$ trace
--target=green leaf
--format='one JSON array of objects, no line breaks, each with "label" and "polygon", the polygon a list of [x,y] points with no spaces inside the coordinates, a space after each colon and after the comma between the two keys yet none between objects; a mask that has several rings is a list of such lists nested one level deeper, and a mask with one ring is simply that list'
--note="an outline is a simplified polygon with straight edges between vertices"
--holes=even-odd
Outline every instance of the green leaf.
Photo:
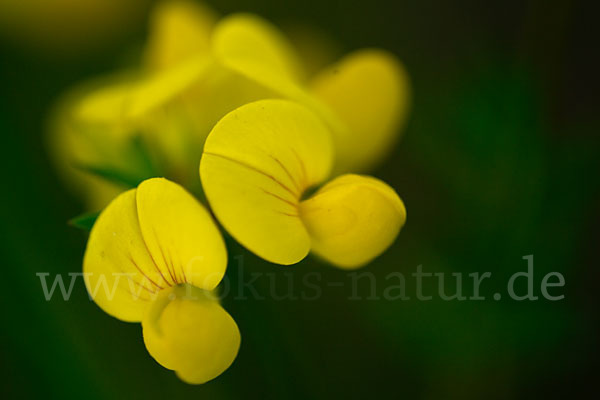
[{"label": "green leaf", "polygon": [[92,212],[83,214],[73,218],[67,222],[71,226],[90,232],[94,224],[100,213],[100,211]]}]

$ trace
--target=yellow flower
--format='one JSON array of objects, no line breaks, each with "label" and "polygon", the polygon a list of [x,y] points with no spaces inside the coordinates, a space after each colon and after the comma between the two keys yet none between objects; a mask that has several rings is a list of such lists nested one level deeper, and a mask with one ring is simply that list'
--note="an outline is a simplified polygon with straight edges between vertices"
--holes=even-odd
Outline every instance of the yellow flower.
[{"label": "yellow flower", "polygon": [[169,1],[163,1],[156,5],[150,16],[149,36],[144,53],[144,63],[150,70],[161,70],[176,65],[190,57],[210,53],[210,33],[218,19],[216,12],[207,6],[196,1],[182,0],[173,0]]},{"label": "yellow flower", "polygon": [[[195,169],[206,137],[215,124],[230,111],[250,102],[271,98],[289,99],[302,104],[317,114],[326,124],[331,132],[336,155],[332,175],[366,172],[376,166],[393,147],[399,136],[400,129],[406,118],[410,97],[407,73],[395,56],[381,50],[360,50],[350,54],[307,81],[304,65],[311,61],[300,60],[292,45],[276,27],[256,15],[236,14],[218,20],[214,12],[193,2],[181,0],[159,4],[152,16],[151,32],[144,56],[145,65],[131,77],[86,92],[69,108],[70,120],[76,121],[76,130],[88,131],[93,127],[95,131],[116,130],[123,135],[141,134],[165,169],[165,174],[189,186],[194,178],[189,172]],[[59,154],[78,151],[74,147]]]},{"label": "yellow flower", "polygon": [[410,89],[406,72],[396,57],[384,51],[373,49],[359,50],[348,55],[338,62],[320,72],[306,85],[301,79],[302,73],[296,55],[291,51],[292,47],[278,30],[259,17],[244,14],[230,16],[220,21],[214,29],[212,40],[214,56],[222,65],[269,89],[281,97],[296,101],[306,106],[321,116],[331,130],[336,153],[334,175],[349,172],[364,172],[376,166],[397,140],[402,126],[406,119],[410,98]]},{"label": "yellow flower", "polygon": [[293,264],[299,262],[311,251],[340,268],[357,268],[367,263],[391,245],[405,221],[406,215],[403,203],[392,188],[375,178],[351,174],[339,176],[305,199],[308,190],[323,183],[329,177],[333,165],[334,149],[329,130],[319,117],[302,105],[286,100],[261,100],[241,107],[226,115],[214,128],[207,139],[200,166],[200,175],[205,193],[216,216],[229,233],[248,249],[268,261],[280,264]]},{"label": "yellow flower", "polygon": [[102,166],[133,175],[141,169],[132,161],[131,144],[136,138],[142,140],[152,159],[163,167],[164,173],[187,184],[198,178],[189,165],[197,164],[200,154],[201,142],[191,140],[194,133],[183,110],[172,103],[182,90],[190,86],[202,73],[202,68],[207,64],[203,58],[195,58],[170,69],[144,77],[132,72],[124,73],[86,83],[70,91],[59,103],[52,114],[50,122],[48,139],[52,157],[59,171],[73,190],[82,194],[90,209],[101,209],[117,194],[123,191],[123,187],[101,179],[81,170],[80,166]]},{"label": "yellow flower", "polygon": [[[377,165],[391,149],[399,137],[400,130],[407,117],[410,99],[410,89],[406,72],[395,56],[382,50],[372,49],[359,50],[348,55],[333,65],[322,70],[307,82],[305,68],[312,60],[301,60],[290,41],[274,26],[260,17],[250,14],[234,14],[217,21],[213,14],[183,1],[159,8],[153,19],[155,30],[148,47],[148,60],[164,60],[154,65],[172,65],[200,54],[211,60],[202,77],[184,95],[185,103],[195,111],[191,114],[202,141],[218,120],[230,111],[248,102],[269,98],[283,98],[293,100],[305,105],[321,116],[332,131],[336,155],[334,174],[368,171]],[[168,46],[175,41],[169,38],[182,37],[182,32],[191,30],[190,26],[195,26],[194,41],[186,40]]]},{"label": "yellow flower", "polygon": [[176,372],[180,378],[189,383],[203,383],[216,377],[231,365],[237,354],[240,343],[240,334],[235,322],[219,303],[213,292],[224,276],[227,262],[226,250],[221,236],[208,211],[180,186],[162,178],[155,178],[143,182],[137,188],[124,192],[111,202],[98,218],[90,234],[83,265],[86,285],[95,302],[107,313],[121,320],[142,323],[145,344],[149,352],[161,365]]}]

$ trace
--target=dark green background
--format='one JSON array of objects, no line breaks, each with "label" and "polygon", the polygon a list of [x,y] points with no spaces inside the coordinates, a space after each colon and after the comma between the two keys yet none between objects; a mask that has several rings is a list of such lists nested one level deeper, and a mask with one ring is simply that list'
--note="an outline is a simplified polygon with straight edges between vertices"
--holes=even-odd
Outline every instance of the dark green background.
[{"label": "dark green background", "polygon": [[[69,196],[53,171],[42,139],[48,109],[60,93],[77,81],[114,69],[127,49],[141,44],[146,26],[132,26],[128,35],[107,46],[68,59],[48,56],[0,38],[0,173],[2,182],[0,244],[2,322],[0,348],[2,398],[201,398],[205,399],[276,398],[320,399],[347,398],[466,399],[577,397],[593,387],[598,375],[598,295],[599,157],[598,48],[597,11],[583,1],[308,1],[225,0],[211,3],[219,12],[254,11],[276,22],[306,21],[331,33],[348,50],[371,45],[393,50],[405,63],[415,88],[413,110],[403,140],[391,157],[375,174],[395,187],[407,205],[408,222],[393,247],[365,270],[374,273],[380,289],[388,272],[399,271],[408,276],[421,264],[428,272],[492,272],[493,278],[483,286],[482,295],[504,292],[509,275],[526,268],[522,256],[534,254],[536,288],[545,272],[560,271],[566,278],[563,301],[428,301],[348,300],[348,287],[327,287],[326,282],[349,282],[349,275],[310,259],[290,269],[267,264],[232,245],[231,256],[244,254],[244,275],[254,271],[277,273],[277,289],[292,275],[297,287],[307,272],[322,272],[323,296],[316,301],[224,300],[242,330],[242,348],[234,365],[218,379],[202,386],[188,386],[153,361],[144,349],[140,325],[117,322],[88,300],[82,283],[76,285],[72,299],[66,303],[58,296],[46,303],[36,272],[64,273],[80,271],[86,236],[65,223],[83,209],[81,203]],[[271,283],[267,278],[257,280],[256,289],[268,297]],[[242,279],[234,263],[227,274],[231,280]],[[407,281],[407,292],[414,294],[414,281]],[[368,285],[361,285],[360,295],[369,296]]]}]

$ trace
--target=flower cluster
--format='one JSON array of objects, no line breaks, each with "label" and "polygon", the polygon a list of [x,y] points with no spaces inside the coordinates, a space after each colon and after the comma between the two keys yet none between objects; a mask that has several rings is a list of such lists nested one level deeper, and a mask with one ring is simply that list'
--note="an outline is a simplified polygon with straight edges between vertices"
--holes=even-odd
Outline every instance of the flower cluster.
[{"label": "flower cluster", "polygon": [[[162,366],[175,371],[186,382],[203,383],[221,374],[234,361],[241,341],[238,327],[213,294],[227,270],[227,252],[214,216],[224,230],[246,248],[269,262],[286,265],[298,263],[311,253],[337,267],[348,269],[363,266],[390,247],[406,220],[405,207],[395,191],[383,181],[363,174],[383,159],[396,140],[407,113],[409,94],[406,72],[393,55],[378,49],[357,50],[311,76],[305,72],[307,64],[316,65],[309,52],[299,57],[292,43],[274,26],[254,14],[237,14],[220,19],[210,10],[192,2],[181,0],[160,3],[153,14],[149,37],[140,67],[76,88],[58,107],[53,120],[51,143],[59,170],[92,209],[103,209],[92,227],[84,259],[87,284],[97,304],[109,314],[125,321],[141,322],[147,350]],[[91,289],[104,281],[117,285],[113,296]],[[210,210],[190,193],[205,199]]]}]

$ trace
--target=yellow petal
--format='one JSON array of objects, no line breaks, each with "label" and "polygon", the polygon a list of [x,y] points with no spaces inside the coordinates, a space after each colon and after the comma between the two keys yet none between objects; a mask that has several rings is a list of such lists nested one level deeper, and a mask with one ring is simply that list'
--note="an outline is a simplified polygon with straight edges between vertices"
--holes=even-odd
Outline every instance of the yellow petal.
[{"label": "yellow petal", "polygon": [[88,291],[99,306],[109,314],[126,321],[141,321],[145,309],[158,292],[170,286],[190,282],[207,289],[213,289],[222,278],[226,265],[226,251],[220,235],[208,212],[189,194],[178,185],[160,178],[146,180],[136,189],[130,190],[118,196],[99,216],[90,234],[84,258],[84,270]]},{"label": "yellow petal", "polygon": [[198,2],[186,0],[175,0],[160,2],[151,13],[150,36],[145,52],[146,62],[152,69],[163,69],[174,65],[192,56],[200,54],[208,54],[210,50],[210,33],[217,19],[216,13],[207,6]]},{"label": "yellow petal", "polygon": [[[108,148],[108,154],[101,157],[94,165],[110,165],[120,170],[131,170],[126,165],[124,169],[120,164],[127,164],[128,160],[119,149],[119,141],[128,144],[133,135],[142,135],[150,153],[154,159],[163,161],[168,173],[184,182],[189,183],[189,168],[195,169],[199,160],[200,152],[191,150],[201,148],[206,134],[198,134],[191,117],[197,110],[188,109],[178,100],[202,78],[211,63],[208,57],[196,57],[181,63],[176,66],[143,78],[130,75],[110,80],[86,90],[71,106],[70,115],[73,135],[83,139],[90,132],[99,138],[99,149]],[[115,158],[117,163],[110,162]]]},{"label": "yellow petal", "polygon": [[141,230],[147,249],[163,274],[167,282],[174,284],[190,283],[202,289],[213,290],[222,279],[226,269],[227,257],[225,246],[219,231],[209,213],[199,202],[180,186],[163,178],[154,178],[142,182],[137,189],[137,209]]},{"label": "yellow petal", "polygon": [[[139,173],[140,166],[131,161],[131,144],[134,136],[141,136],[153,161],[163,165],[166,173],[191,186],[191,182],[197,182],[197,174],[193,173],[198,164],[204,139],[208,133],[208,127],[201,133],[196,128],[192,116],[199,113],[197,109],[188,108],[180,101],[181,97],[201,80],[210,63],[209,58],[192,58],[176,66],[144,78],[130,73],[125,73],[87,83],[69,93],[61,103],[54,114],[49,139],[56,162],[70,185],[85,196],[94,209],[100,209],[122,189],[81,171],[75,165],[108,167],[134,175]],[[195,180],[191,180],[192,172]]]},{"label": "yellow petal", "polygon": [[344,175],[335,179],[323,187],[309,199],[302,202],[300,206],[301,217],[311,237],[312,250],[327,261],[342,268],[357,268],[367,263],[387,249],[394,241],[406,219],[406,213],[403,203],[394,190],[383,182],[371,177],[356,175]]},{"label": "yellow petal", "polygon": [[160,282],[160,276],[146,248],[139,225],[136,207],[136,190],[133,189],[123,193],[110,203],[98,218],[90,234],[84,258],[83,269],[87,288],[94,301],[107,313],[119,319],[126,321],[141,321],[145,310],[156,291],[166,286]]},{"label": "yellow petal", "polygon": [[224,227],[242,244],[250,250],[268,261],[281,264],[293,264],[305,257],[309,250],[310,242],[308,235],[298,215],[298,205],[301,195],[307,188],[320,183],[328,176],[333,160],[333,155],[330,133],[317,116],[302,106],[286,100],[262,100],[242,106],[225,116],[214,128],[207,139],[200,166],[200,175],[205,192],[215,214]]},{"label": "yellow petal", "polygon": [[217,61],[230,70],[262,86],[272,92],[271,97],[281,97],[298,102],[309,108],[323,119],[329,128],[343,133],[347,130],[336,114],[320,100],[311,94],[301,83],[302,78],[305,74],[302,69],[292,46],[279,30],[266,21],[256,16],[248,14],[237,14],[224,19],[215,28],[212,39],[212,49]]},{"label": "yellow petal", "polygon": [[278,97],[276,93],[256,82],[236,72],[220,66],[214,66],[207,74],[205,78],[184,95],[184,105],[194,123],[195,131],[202,139],[199,147],[201,148],[207,135],[217,122],[229,112],[245,104],[262,99]]},{"label": "yellow petal", "polygon": [[109,84],[103,87],[100,87],[81,98],[79,102],[74,108],[73,114],[75,119],[91,123],[120,123],[123,115],[124,115],[128,97],[130,96],[134,89],[134,81],[132,77],[131,79],[122,81],[118,80],[113,84]]},{"label": "yellow petal", "polygon": [[188,89],[202,77],[210,66],[212,62],[208,56],[204,55],[199,55],[180,63],[173,67],[157,73],[140,83],[132,94],[133,97],[128,99],[127,117],[135,118],[150,112],[157,107],[168,102]]},{"label": "yellow petal", "polygon": [[144,341],[149,352],[155,360],[168,369],[175,370],[180,378],[188,383],[197,384],[204,383],[217,377],[229,367],[237,356],[241,340],[239,330],[233,319],[210,293],[188,285],[184,285],[163,291],[149,309],[142,322]]},{"label": "yellow petal", "polygon": [[102,87],[92,92],[81,100],[74,112],[75,118],[86,123],[91,123],[124,126],[136,125],[142,117],[147,115],[158,107],[167,103],[188,89],[201,78],[210,65],[210,59],[206,56],[197,56],[175,66],[145,77],[132,77],[119,81],[115,84]]},{"label": "yellow petal", "polygon": [[223,19],[215,28],[212,39],[213,52],[219,61],[229,68],[269,86],[269,82],[276,80],[287,80],[296,81],[301,75],[299,62],[296,57],[290,44],[277,28],[261,18],[251,14],[236,14]]},{"label": "yellow petal", "polygon": [[346,126],[347,130],[333,130],[336,153],[335,173],[354,172],[363,172],[372,168],[385,157],[399,137],[400,129],[406,119],[410,97],[408,77],[402,65],[393,55],[380,50],[362,50],[351,54],[318,75],[312,83],[312,89],[315,95],[332,108]]}]

